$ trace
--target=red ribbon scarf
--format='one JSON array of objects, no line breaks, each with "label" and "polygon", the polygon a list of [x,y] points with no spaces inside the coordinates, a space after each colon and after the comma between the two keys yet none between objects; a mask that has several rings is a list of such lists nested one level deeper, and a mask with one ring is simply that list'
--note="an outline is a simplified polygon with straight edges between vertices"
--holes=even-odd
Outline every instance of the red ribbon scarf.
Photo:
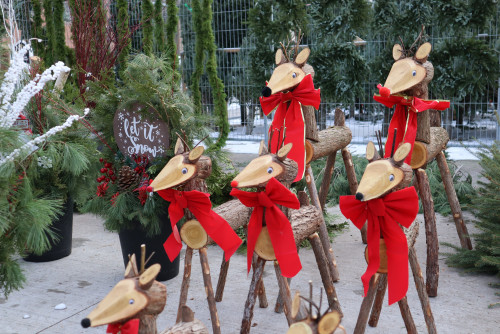
[{"label": "red ribbon scarf", "polygon": [[115,334],[137,334],[139,330],[139,325],[140,323],[139,319],[132,319],[123,324],[119,323],[109,324],[107,328],[106,333]]},{"label": "red ribbon scarf", "polygon": [[390,193],[382,198],[375,199],[364,202],[355,199],[355,196],[341,196],[339,201],[340,209],[344,216],[352,221],[357,228],[361,229],[368,219],[367,233],[369,265],[366,271],[361,278],[363,283],[365,297],[368,291],[370,279],[378,270],[380,261],[379,252],[379,240],[382,232],[387,248],[389,305],[398,301],[405,296],[408,288],[408,249],[406,237],[398,223],[408,228],[414,220],[418,212],[418,197],[414,186]]},{"label": "red ribbon scarf", "polygon": [[[407,142],[411,144],[411,148],[410,152],[406,158],[405,163],[410,164],[412,155],[413,146],[415,141],[417,129],[417,113],[430,109],[444,110],[450,107],[450,101],[426,100],[420,99],[416,97],[409,97],[398,95],[390,95],[386,97],[378,95],[374,95],[374,100],[390,108],[396,105],[394,113],[390,123],[385,149],[385,157],[390,157],[394,134],[394,128],[398,129],[395,147],[396,148],[403,142]],[[407,125],[407,117],[409,117]]]},{"label": "red ribbon scarf", "polygon": [[181,239],[176,224],[184,215],[184,208],[188,208],[200,223],[210,237],[224,250],[226,262],[230,258],[241,244],[242,240],[237,235],[224,218],[220,216],[211,209],[212,205],[208,194],[196,190],[188,191],[180,191],[172,189],[166,189],[156,192],[163,198],[171,204],[168,209],[173,232],[164,243],[164,248],[171,262],[179,255],[182,246]]},{"label": "red ribbon scarf", "polygon": [[[311,75],[306,75],[295,89],[286,93],[280,92],[267,97],[260,97],[261,108],[266,116],[270,113],[278,106],[272,123],[268,133],[273,133],[269,146],[271,147],[271,153],[276,153],[283,139],[276,135],[281,131],[282,135],[286,126],[286,134],[284,140],[284,144],[293,143],[292,151],[287,156],[298,164],[298,172],[294,182],[302,179],[305,168],[305,124],[301,108],[301,104],[311,106],[318,110],[320,103],[320,89],[315,89]],[[291,102],[287,110],[287,101]]]},{"label": "red ribbon scarf", "polygon": [[256,242],[262,228],[263,216],[265,207],[265,221],[279,266],[284,277],[293,277],[300,271],[302,267],[299,259],[292,229],[289,220],[277,206],[277,204],[294,209],[298,209],[300,205],[296,195],[274,178],[271,178],[266,186],[265,192],[246,192],[233,188],[230,195],[237,197],[246,207],[254,207],[248,226],[247,255],[247,272],[250,271],[251,264]]}]

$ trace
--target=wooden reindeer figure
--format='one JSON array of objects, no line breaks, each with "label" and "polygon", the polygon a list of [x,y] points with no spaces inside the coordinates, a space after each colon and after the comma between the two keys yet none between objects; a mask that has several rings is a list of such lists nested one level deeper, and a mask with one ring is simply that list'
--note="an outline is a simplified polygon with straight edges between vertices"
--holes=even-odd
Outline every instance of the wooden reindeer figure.
[{"label": "wooden reindeer figure", "polygon": [[[253,310],[258,292],[262,289],[262,275],[266,261],[274,261],[274,265],[287,322],[291,323],[290,311],[291,299],[289,287],[286,277],[290,278],[296,275],[301,269],[301,265],[297,250],[297,245],[306,238],[310,240],[316,255],[320,272],[328,294],[329,303],[340,312],[340,308],[334,287],[329,277],[327,263],[316,231],[322,222],[322,212],[315,207],[304,202],[301,208],[301,203],[297,198],[288,188],[293,181],[297,172],[297,166],[295,161],[286,158],[292,147],[291,143],[284,146],[275,154],[269,154],[263,142],[261,142],[259,157],[250,162],[231,183],[233,188],[231,195],[235,196],[246,206],[254,208],[247,227],[247,270],[251,269],[254,252],[257,256],[255,263],[242,323],[241,334],[250,332]],[[242,191],[236,188],[257,188],[258,192],[248,192]]]},{"label": "wooden reindeer figure", "polygon": [[[144,271],[144,256],[141,261],[141,271],[138,271],[136,262],[135,253],[130,258],[130,260],[125,271],[125,278],[118,283],[88,316],[81,321],[81,324],[84,328],[108,325],[107,333],[136,334],[157,334],[156,321],[157,315],[161,313],[165,307],[167,294],[165,285],[162,284],[155,280],[161,268],[160,264],[154,264]],[[145,254],[145,246],[142,245],[142,254]]]},{"label": "wooden reindeer figure", "polygon": [[[367,237],[368,243],[365,254],[369,266],[362,277],[365,295],[354,333],[364,333],[368,316],[373,303],[372,319],[370,321],[370,326],[376,326],[380,312],[386,288],[388,288],[389,305],[398,302],[408,333],[417,333],[408,305],[406,297],[408,286],[408,259],[411,266],[429,333],[435,333],[435,325],[421,272],[413,245],[418,231],[418,224],[412,224],[418,212],[418,197],[414,187],[408,187],[412,178],[412,168],[404,162],[411,150],[411,146],[408,142],[400,146],[396,151],[392,150],[389,158],[381,159],[373,143],[369,142],[367,146],[366,156],[369,161],[355,196],[341,196],[339,201],[341,212],[360,229],[367,223]],[[408,238],[398,224],[411,229],[407,230]],[[372,302],[377,294],[375,303]]]},{"label": "wooden reindeer figure", "polygon": [[411,166],[416,175],[419,193],[423,205],[426,225],[427,249],[427,290],[430,296],[436,296],[437,292],[439,272],[438,257],[439,244],[436,229],[434,206],[430,191],[429,182],[425,170],[427,164],[436,158],[451,208],[462,248],[473,249],[467,228],[464,221],[449,169],[443,152],[449,139],[447,131],[441,127],[440,115],[436,110],[443,110],[449,107],[449,101],[428,100],[428,84],[432,80],[434,73],[433,65],[427,60],[431,50],[431,44],[427,42],[415,47],[421,40],[423,30],[413,45],[407,51],[400,43],[393,46],[393,57],[395,61],[384,85],[378,85],[380,95],[375,95],[374,99],[388,107],[396,106],[394,114],[391,120],[386,145],[386,156],[393,144],[393,132],[397,129],[397,136],[394,141],[396,146],[403,142],[411,143],[412,148],[405,162]]},{"label": "wooden reindeer figure", "polygon": [[[179,255],[182,246],[181,239],[187,246],[185,257],[185,266],[177,317],[177,323],[181,320],[182,307],[186,304],[190,281],[192,256],[195,249],[199,251],[203,277],[212,323],[213,333],[220,333],[220,325],[211,280],[207,252],[207,245],[211,239],[221,247],[224,251],[226,262],[233,255],[242,242],[226,220],[212,210],[205,180],[211,173],[211,161],[209,157],[202,155],[204,148],[200,145],[191,150],[179,138],[175,147],[175,155],[167,164],[151,184],[149,191],[154,191],[170,203],[169,212],[173,233],[166,241],[164,246],[168,256],[173,259]],[[176,224],[182,217],[187,219],[178,233]]]}]

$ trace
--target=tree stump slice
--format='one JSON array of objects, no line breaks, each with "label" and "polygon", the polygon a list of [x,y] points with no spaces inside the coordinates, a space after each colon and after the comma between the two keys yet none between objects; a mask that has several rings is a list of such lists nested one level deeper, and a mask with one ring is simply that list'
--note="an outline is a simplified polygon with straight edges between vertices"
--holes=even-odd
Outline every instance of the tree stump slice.
[{"label": "tree stump slice", "polygon": [[422,167],[424,167],[434,159],[441,151],[445,149],[449,139],[448,133],[444,128],[440,127],[431,127],[430,130],[430,139],[429,143],[415,141],[414,147],[412,152],[411,165],[412,169],[416,169]]},{"label": "tree stump slice", "polygon": [[208,235],[198,220],[193,219],[184,223],[180,231],[180,235],[182,240],[188,246],[193,249],[199,249],[207,245],[208,239]]},{"label": "tree stump slice", "polygon": [[318,334],[328,334],[333,333],[338,326],[339,326],[341,319],[341,315],[336,311],[331,311],[323,316],[320,320],[318,324]]}]

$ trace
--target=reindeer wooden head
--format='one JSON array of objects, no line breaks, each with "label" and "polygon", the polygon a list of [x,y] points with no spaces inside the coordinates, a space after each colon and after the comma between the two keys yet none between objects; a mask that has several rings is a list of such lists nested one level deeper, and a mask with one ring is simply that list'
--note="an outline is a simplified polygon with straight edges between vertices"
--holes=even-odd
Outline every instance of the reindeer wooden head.
[{"label": "reindeer wooden head", "polygon": [[309,57],[310,53],[310,48],[305,48],[297,54],[293,60],[290,60],[284,48],[282,49],[278,49],[275,56],[275,62],[277,66],[274,70],[266,87],[262,89],[262,94],[264,97],[268,97],[278,92],[290,91],[296,87],[304,78],[308,74],[303,70]]},{"label": "reindeer wooden head", "polygon": [[211,174],[211,161],[209,157],[203,156],[204,148],[201,146],[197,146],[190,151],[186,144],[179,138],[178,139],[174,150],[175,155],[164,167],[162,170],[150,185],[152,187],[151,191],[157,191],[186,185],[190,181],[196,178],[205,179]]},{"label": "reindeer wooden head", "polygon": [[166,303],[166,286],[154,280],[162,267],[158,264],[152,265],[141,274],[139,274],[134,253],[131,257],[125,271],[125,278],[116,284],[108,294],[88,316],[81,321],[81,325],[85,328],[117,323],[123,324],[134,318],[139,318],[140,322],[139,329],[139,333],[145,333],[149,331],[141,331],[141,329],[151,330],[153,327],[156,333],[155,317],[150,316],[155,316],[163,311]]},{"label": "reindeer wooden head", "polygon": [[367,146],[366,153],[366,157],[369,161],[358,187],[356,195],[356,199],[363,201],[367,201],[381,197],[390,192],[404,188],[408,186],[412,177],[412,170],[410,166],[404,163],[405,158],[409,154],[411,146],[409,143],[405,143],[398,148],[390,158],[382,159],[379,155],[374,144],[370,141]]},{"label": "reindeer wooden head", "polygon": [[286,184],[290,184],[296,176],[297,170],[297,164],[286,157],[292,148],[292,143],[283,146],[276,154],[268,154],[268,150],[263,141],[261,141],[259,152],[259,156],[253,160],[235,177],[231,183],[232,188],[264,187],[270,179],[274,177],[279,181]]}]

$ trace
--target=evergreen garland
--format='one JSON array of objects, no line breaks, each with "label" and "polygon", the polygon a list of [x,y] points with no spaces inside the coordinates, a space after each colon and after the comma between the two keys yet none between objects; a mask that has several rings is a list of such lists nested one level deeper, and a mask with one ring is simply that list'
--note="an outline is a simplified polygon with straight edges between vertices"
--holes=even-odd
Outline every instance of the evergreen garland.
[{"label": "evergreen garland", "polygon": [[142,52],[149,56],[153,54],[153,5],[151,0],[142,0],[142,26],[143,37],[142,39],[143,45]]},{"label": "evergreen garland", "polygon": [[167,0],[167,10],[166,33],[166,41],[165,54],[168,60],[172,65],[175,83],[180,80],[180,74],[177,68],[178,59],[177,58],[177,47],[175,41],[175,35],[177,31],[178,19],[178,9],[176,5],[176,0]]},{"label": "evergreen garland", "polygon": [[[36,38],[43,39],[44,36],[42,28],[42,10],[40,0],[32,0],[33,16],[33,22],[32,27],[33,37]],[[44,59],[44,50],[43,45],[43,41],[39,43],[36,41],[32,44],[33,48],[34,54]]]},{"label": "evergreen garland", "polygon": [[128,34],[129,30],[129,21],[128,4],[128,0],[117,0],[117,39],[121,40],[126,38],[127,40],[124,47],[119,55],[117,60],[119,71],[119,76],[122,77],[125,70],[131,49],[132,45],[130,35]]},{"label": "evergreen garland", "polygon": [[66,62],[65,52],[66,48],[65,37],[64,10],[64,0],[53,0],[53,23],[54,35],[53,33],[54,40],[52,44],[54,48],[53,51],[53,62],[61,61]]},{"label": "evergreen garland", "polygon": [[156,0],[154,6],[154,30],[155,44],[156,50],[160,55],[164,53],[165,49],[164,23],[163,18],[162,11],[163,9],[162,0]]},{"label": "evergreen garland", "polygon": [[192,2],[193,13],[194,29],[196,35],[195,54],[195,71],[193,72],[191,88],[197,114],[202,114],[201,103],[201,98],[200,81],[203,69],[205,58],[205,51],[207,52],[206,69],[209,82],[212,89],[212,93],[214,105],[214,114],[217,118],[216,122],[219,132],[219,136],[215,144],[208,148],[209,151],[216,151],[223,148],[229,134],[229,126],[226,99],[223,82],[218,76],[217,71],[216,46],[212,26],[212,0],[202,0],[202,2],[196,0]]},{"label": "evergreen garland", "polygon": [[45,53],[45,58],[44,60],[45,64],[54,64],[54,59],[53,52],[55,47],[54,30],[53,12],[52,10],[53,0],[43,0],[43,6],[45,22],[45,38],[46,42]]}]

